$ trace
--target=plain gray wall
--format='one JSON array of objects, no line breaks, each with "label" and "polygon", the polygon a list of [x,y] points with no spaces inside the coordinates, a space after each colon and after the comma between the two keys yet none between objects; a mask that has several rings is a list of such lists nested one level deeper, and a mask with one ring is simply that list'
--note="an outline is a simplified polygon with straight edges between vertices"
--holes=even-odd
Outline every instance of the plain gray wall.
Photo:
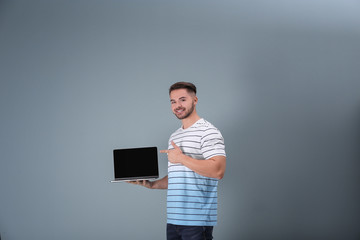
[{"label": "plain gray wall", "polygon": [[[83,0],[37,1],[0,1],[0,151],[0,233],[3,240],[38,239],[165,239],[166,211],[166,191],[150,190],[128,184],[112,184],[112,150],[117,147],[156,146],[160,149],[166,148],[169,135],[181,125],[170,110],[167,88],[176,81],[192,81],[198,86],[198,113],[221,130],[225,139],[228,162],[226,176],[219,184],[219,222],[214,232],[215,239],[231,240],[308,239],[360,239],[359,143],[360,137],[360,3],[354,0],[336,1],[283,0],[267,1],[87,1]],[[167,158],[160,154],[160,172],[163,177],[167,170]]]}]

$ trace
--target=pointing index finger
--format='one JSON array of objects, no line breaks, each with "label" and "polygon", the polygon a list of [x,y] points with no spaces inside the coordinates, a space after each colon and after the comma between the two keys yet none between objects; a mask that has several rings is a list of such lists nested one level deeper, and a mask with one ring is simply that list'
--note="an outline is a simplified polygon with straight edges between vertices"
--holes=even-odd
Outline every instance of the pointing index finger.
[{"label": "pointing index finger", "polygon": [[170,151],[168,150],[160,150],[160,153],[168,153]]}]

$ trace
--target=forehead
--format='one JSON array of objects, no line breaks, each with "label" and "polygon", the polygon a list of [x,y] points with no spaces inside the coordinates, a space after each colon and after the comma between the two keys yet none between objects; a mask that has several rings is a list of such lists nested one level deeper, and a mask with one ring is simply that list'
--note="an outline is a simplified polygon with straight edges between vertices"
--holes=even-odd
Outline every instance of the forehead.
[{"label": "forehead", "polygon": [[171,91],[170,95],[170,99],[178,99],[184,97],[189,97],[190,95],[186,89],[177,89],[172,91]]}]

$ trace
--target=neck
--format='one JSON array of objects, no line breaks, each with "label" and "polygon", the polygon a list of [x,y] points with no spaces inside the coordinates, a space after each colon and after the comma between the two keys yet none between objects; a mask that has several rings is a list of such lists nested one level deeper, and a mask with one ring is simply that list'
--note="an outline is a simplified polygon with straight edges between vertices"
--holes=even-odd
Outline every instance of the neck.
[{"label": "neck", "polygon": [[191,126],[200,119],[200,118],[196,112],[195,110],[190,116],[184,119],[182,119],[182,124],[183,129],[185,129]]}]

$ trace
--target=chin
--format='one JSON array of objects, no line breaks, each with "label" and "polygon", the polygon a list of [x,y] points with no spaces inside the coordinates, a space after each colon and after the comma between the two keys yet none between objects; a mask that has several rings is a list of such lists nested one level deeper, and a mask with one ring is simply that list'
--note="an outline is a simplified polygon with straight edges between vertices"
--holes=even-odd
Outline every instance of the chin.
[{"label": "chin", "polygon": [[186,116],[185,115],[183,116],[178,116],[178,115],[174,113],[175,116],[180,120],[184,119]]}]

